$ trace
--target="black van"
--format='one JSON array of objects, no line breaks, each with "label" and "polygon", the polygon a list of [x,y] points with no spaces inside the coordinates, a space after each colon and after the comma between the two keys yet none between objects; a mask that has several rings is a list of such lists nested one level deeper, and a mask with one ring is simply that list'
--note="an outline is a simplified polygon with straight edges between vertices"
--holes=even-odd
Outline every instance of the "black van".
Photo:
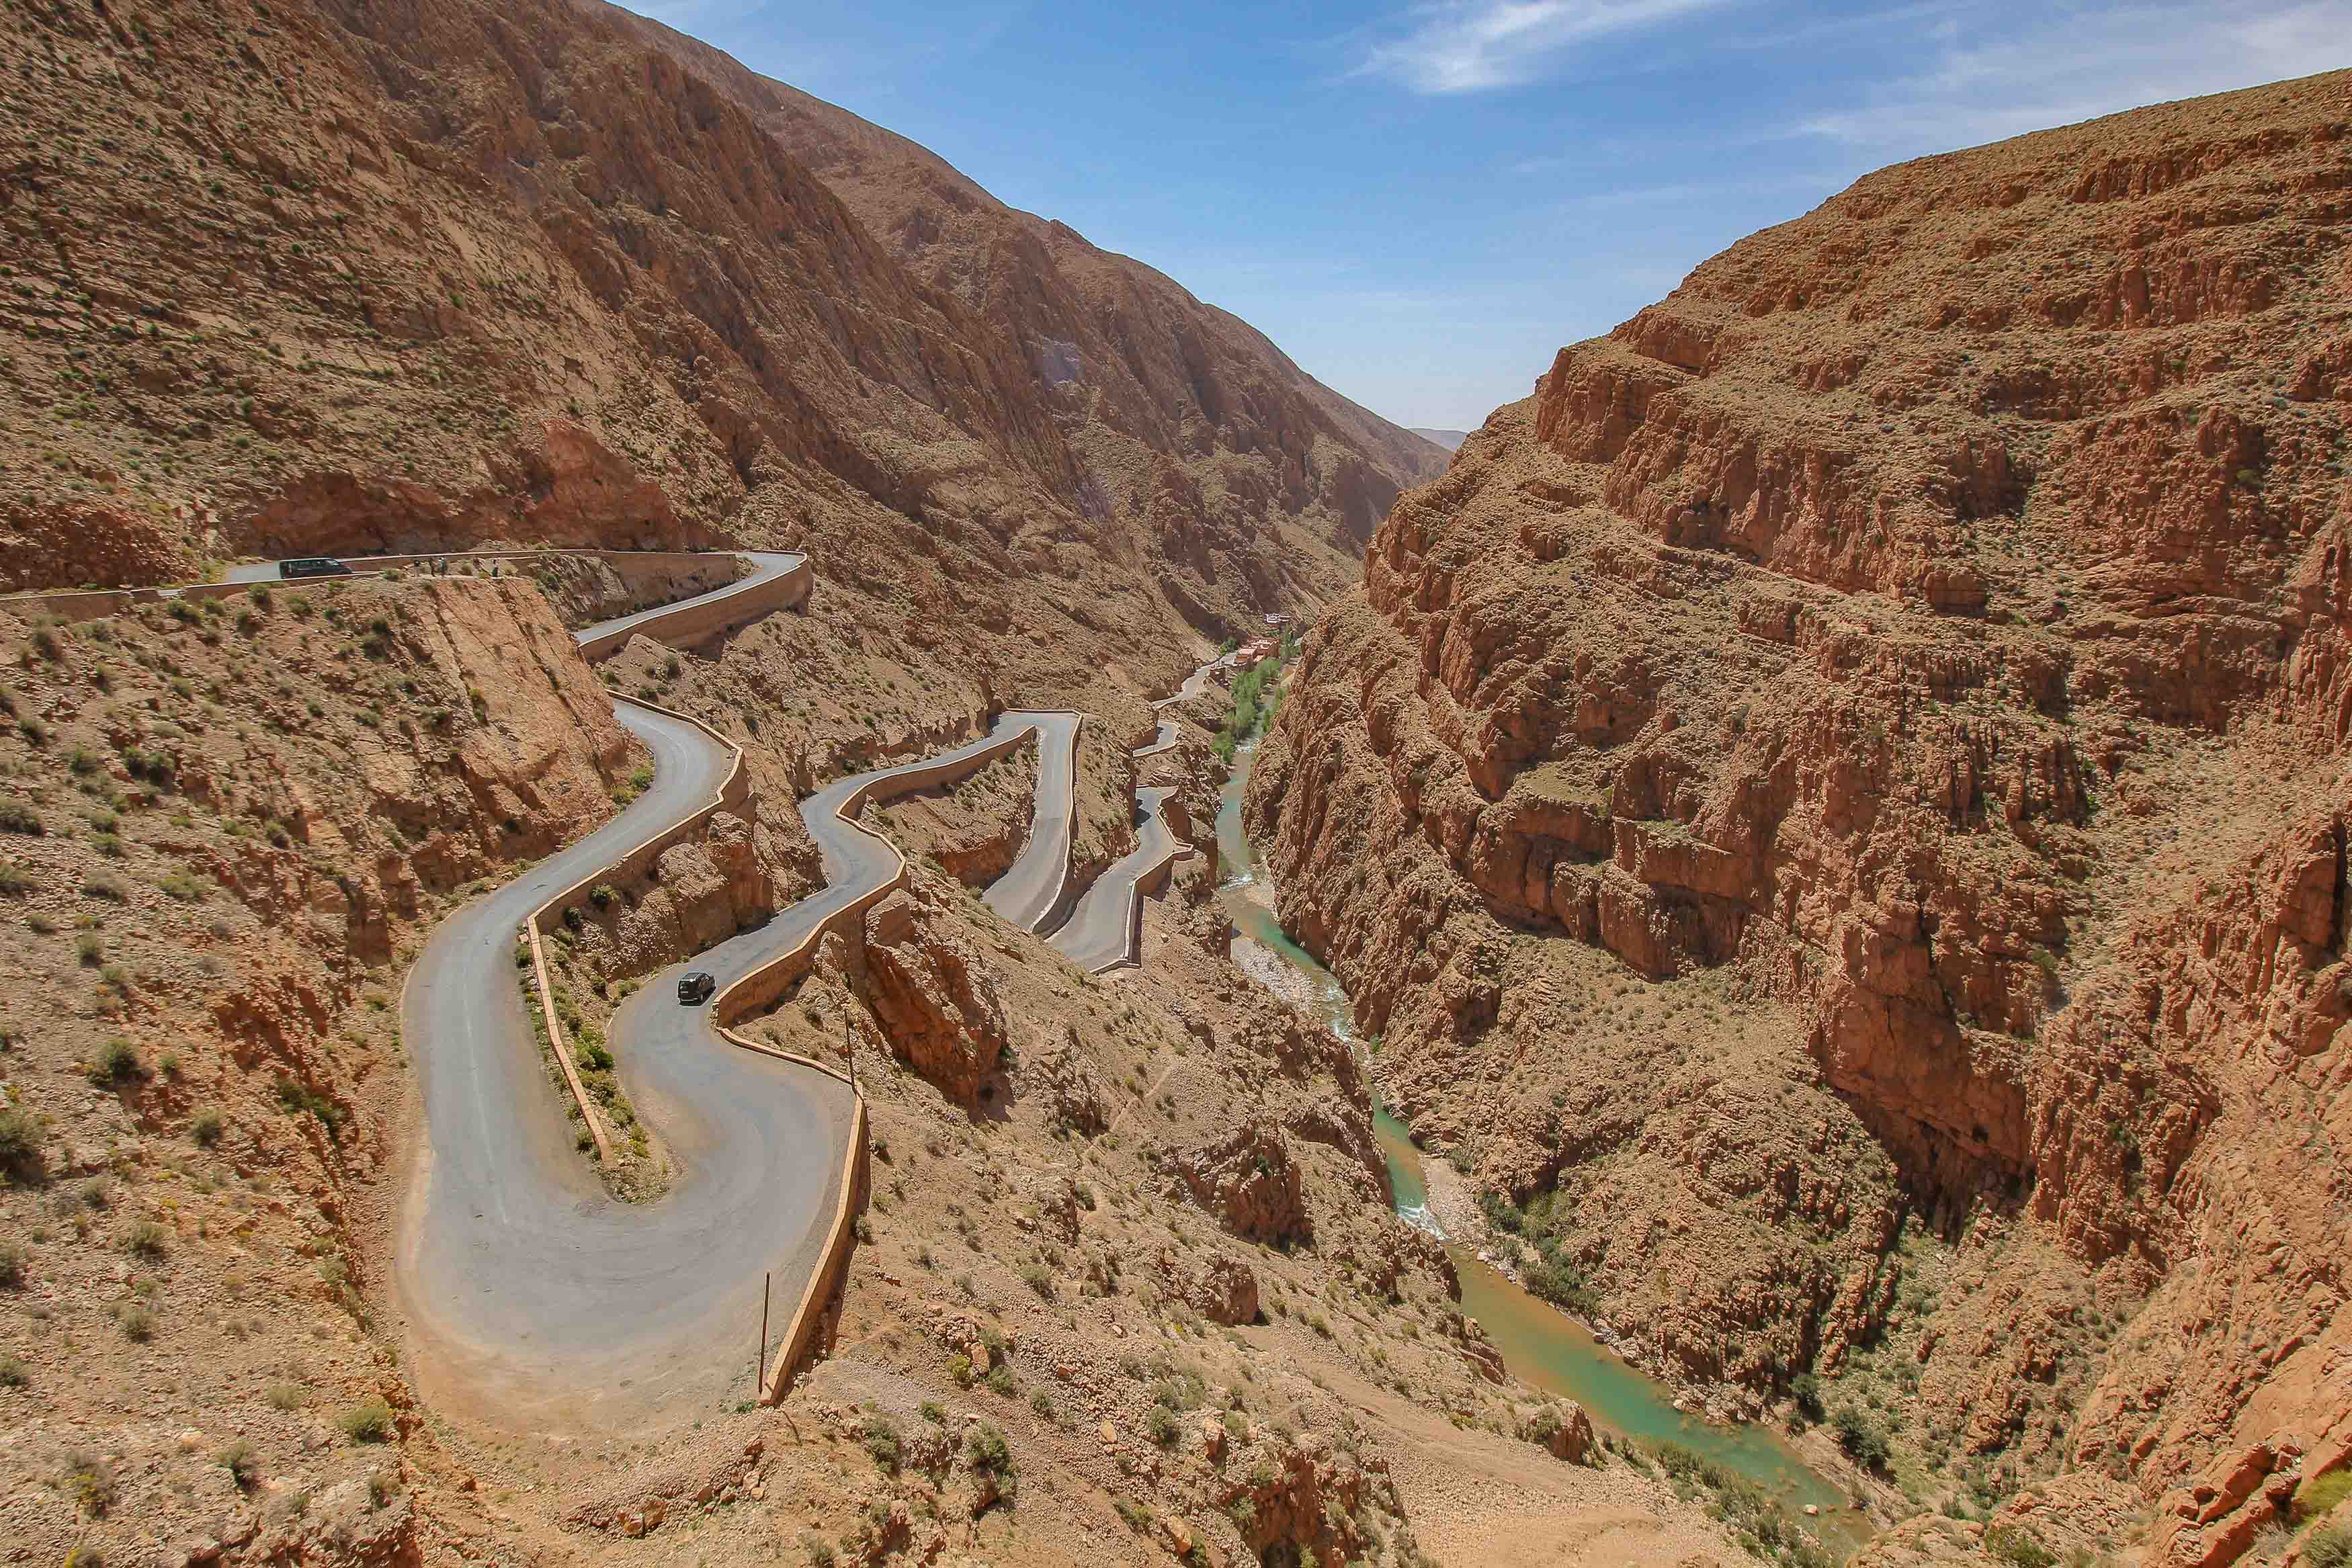
[{"label": "black van", "polygon": [[287,559],[279,562],[280,579],[309,579],[353,574],[351,568],[339,559],[324,557]]},{"label": "black van", "polygon": [[680,1003],[688,1006],[698,1005],[708,998],[715,988],[715,977],[708,971],[689,971],[681,977],[677,984],[677,993]]}]

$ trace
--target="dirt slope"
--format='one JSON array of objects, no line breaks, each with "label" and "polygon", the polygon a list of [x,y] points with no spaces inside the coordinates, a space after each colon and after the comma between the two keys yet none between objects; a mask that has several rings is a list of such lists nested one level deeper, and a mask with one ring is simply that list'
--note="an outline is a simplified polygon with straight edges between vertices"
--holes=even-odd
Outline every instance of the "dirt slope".
[{"label": "dirt slope", "polygon": [[2150,1562],[2232,1562],[2352,1440],[2341,1262],[2352,1243],[2345,952],[2347,430],[2352,394],[2352,79],[2341,74],[2120,116],[1879,172],[1806,216],[1741,242],[1611,335],[1564,349],[1530,399],[1497,412],[1439,480],[1404,497],[1372,543],[1364,588],[1324,620],[1255,774],[1252,818],[1284,882],[1286,917],[1353,985],[1404,1111],[1515,1210],[1561,1295],[1591,1303],[1661,1367],[1735,1408],[1776,1401],[1816,1371],[1864,1459],[1891,1441],[1881,1500],[1979,1517],[2003,1501],[2052,1545],[2147,1552]]}]

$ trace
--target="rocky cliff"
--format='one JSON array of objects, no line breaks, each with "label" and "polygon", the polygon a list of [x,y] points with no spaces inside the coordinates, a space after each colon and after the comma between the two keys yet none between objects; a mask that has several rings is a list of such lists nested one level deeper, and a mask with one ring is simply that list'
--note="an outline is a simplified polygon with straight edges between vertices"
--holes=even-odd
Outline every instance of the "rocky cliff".
[{"label": "rocky cliff", "polygon": [[[19,446],[0,492],[0,586],[184,577],[221,554],[446,546],[492,538],[563,543],[791,542],[865,564],[844,586],[931,622],[965,621],[965,652],[1045,647],[1038,673],[1082,685],[1112,649],[1177,667],[1190,636],[1336,591],[1392,496],[1434,466],[1435,450],[1320,388],[1248,328],[1057,225],[1008,212],[923,152],[618,10],[549,0],[493,7],[464,0],[8,10],[10,155],[0,181],[5,424]],[[861,164],[808,131],[815,128],[884,151]],[[915,245],[898,218],[947,237]]]},{"label": "rocky cliff", "polygon": [[2352,331],[2352,78],[2341,74],[2131,114],[1882,171],[1803,217],[1741,242],[1612,334],[1563,350],[1528,401],[1497,411],[1439,479],[1403,498],[1372,541],[1364,584],[1319,624],[1254,776],[1250,821],[1283,882],[1285,919],[1350,983],[1404,1111],[1515,1210],[1562,1292],[1622,1326],[1651,1362],[1752,1408],[1810,1370],[1888,1436],[1914,1498],[2027,1521],[2053,1546],[2143,1542],[2149,1562],[2228,1563],[2352,1442],[2352,1341],[2336,1319],[2352,1222],[2344,863]]}]

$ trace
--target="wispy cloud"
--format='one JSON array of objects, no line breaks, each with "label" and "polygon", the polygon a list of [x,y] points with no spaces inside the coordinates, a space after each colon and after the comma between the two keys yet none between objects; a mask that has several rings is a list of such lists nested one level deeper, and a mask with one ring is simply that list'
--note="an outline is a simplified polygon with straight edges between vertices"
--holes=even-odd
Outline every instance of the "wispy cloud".
[{"label": "wispy cloud", "polygon": [[2235,4],[2014,7],[2005,3],[1976,5],[1960,13],[1938,12],[1936,24],[1920,31],[1918,51],[1927,68],[1887,80],[1853,103],[1807,116],[1795,128],[1803,134],[1847,143],[1889,157],[1970,145],[2157,102],[2193,97],[2352,65],[2352,0],[2310,0],[2285,5],[2243,0]]},{"label": "wispy cloud", "polygon": [[1727,203],[1789,193],[1810,193],[1821,198],[1833,192],[1841,182],[1839,175],[1807,170],[1756,173],[1727,180],[1698,180],[1582,192],[1565,198],[1557,209],[1564,213],[1591,213],[1649,207],[1681,208],[1717,208]]},{"label": "wispy cloud", "polygon": [[1409,12],[1410,24],[1403,33],[1370,45],[1356,74],[1386,78],[1423,94],[1459,94],[1525,84],[1552,72],[1577,46],[1613,35],[1633,32],[1728,4],[1734,0],[1431,0]]}]

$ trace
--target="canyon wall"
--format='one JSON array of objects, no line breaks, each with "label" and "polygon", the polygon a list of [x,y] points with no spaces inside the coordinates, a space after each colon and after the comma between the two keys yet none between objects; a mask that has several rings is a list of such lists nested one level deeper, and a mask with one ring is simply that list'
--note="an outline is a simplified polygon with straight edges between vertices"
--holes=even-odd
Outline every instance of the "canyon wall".
[{"label": "canyon wall", "polygon": [[1916,1495],[2002,1506],[2058,1541],[2144,1541],[2150,1561],[2226,1563],[2352,1439],[2352,1343],[2336,1321],[2351,1227],[2344,862],[2352,350],[2352,78],[2340,74],[2108,119],[1890,169],[1720,255],[1612,334],[1562,350],[1528,400],[1496,412],[1440,478],[1402,498],[1373,540],[1363,586],[1318,623],[1253,779],[1249,821],[1283,883],[1285,920],[1350,984],[1402,1111],[1501,1198],[1646,1361],[1749,1409],[1815,1370],[1886,1415]]}]

